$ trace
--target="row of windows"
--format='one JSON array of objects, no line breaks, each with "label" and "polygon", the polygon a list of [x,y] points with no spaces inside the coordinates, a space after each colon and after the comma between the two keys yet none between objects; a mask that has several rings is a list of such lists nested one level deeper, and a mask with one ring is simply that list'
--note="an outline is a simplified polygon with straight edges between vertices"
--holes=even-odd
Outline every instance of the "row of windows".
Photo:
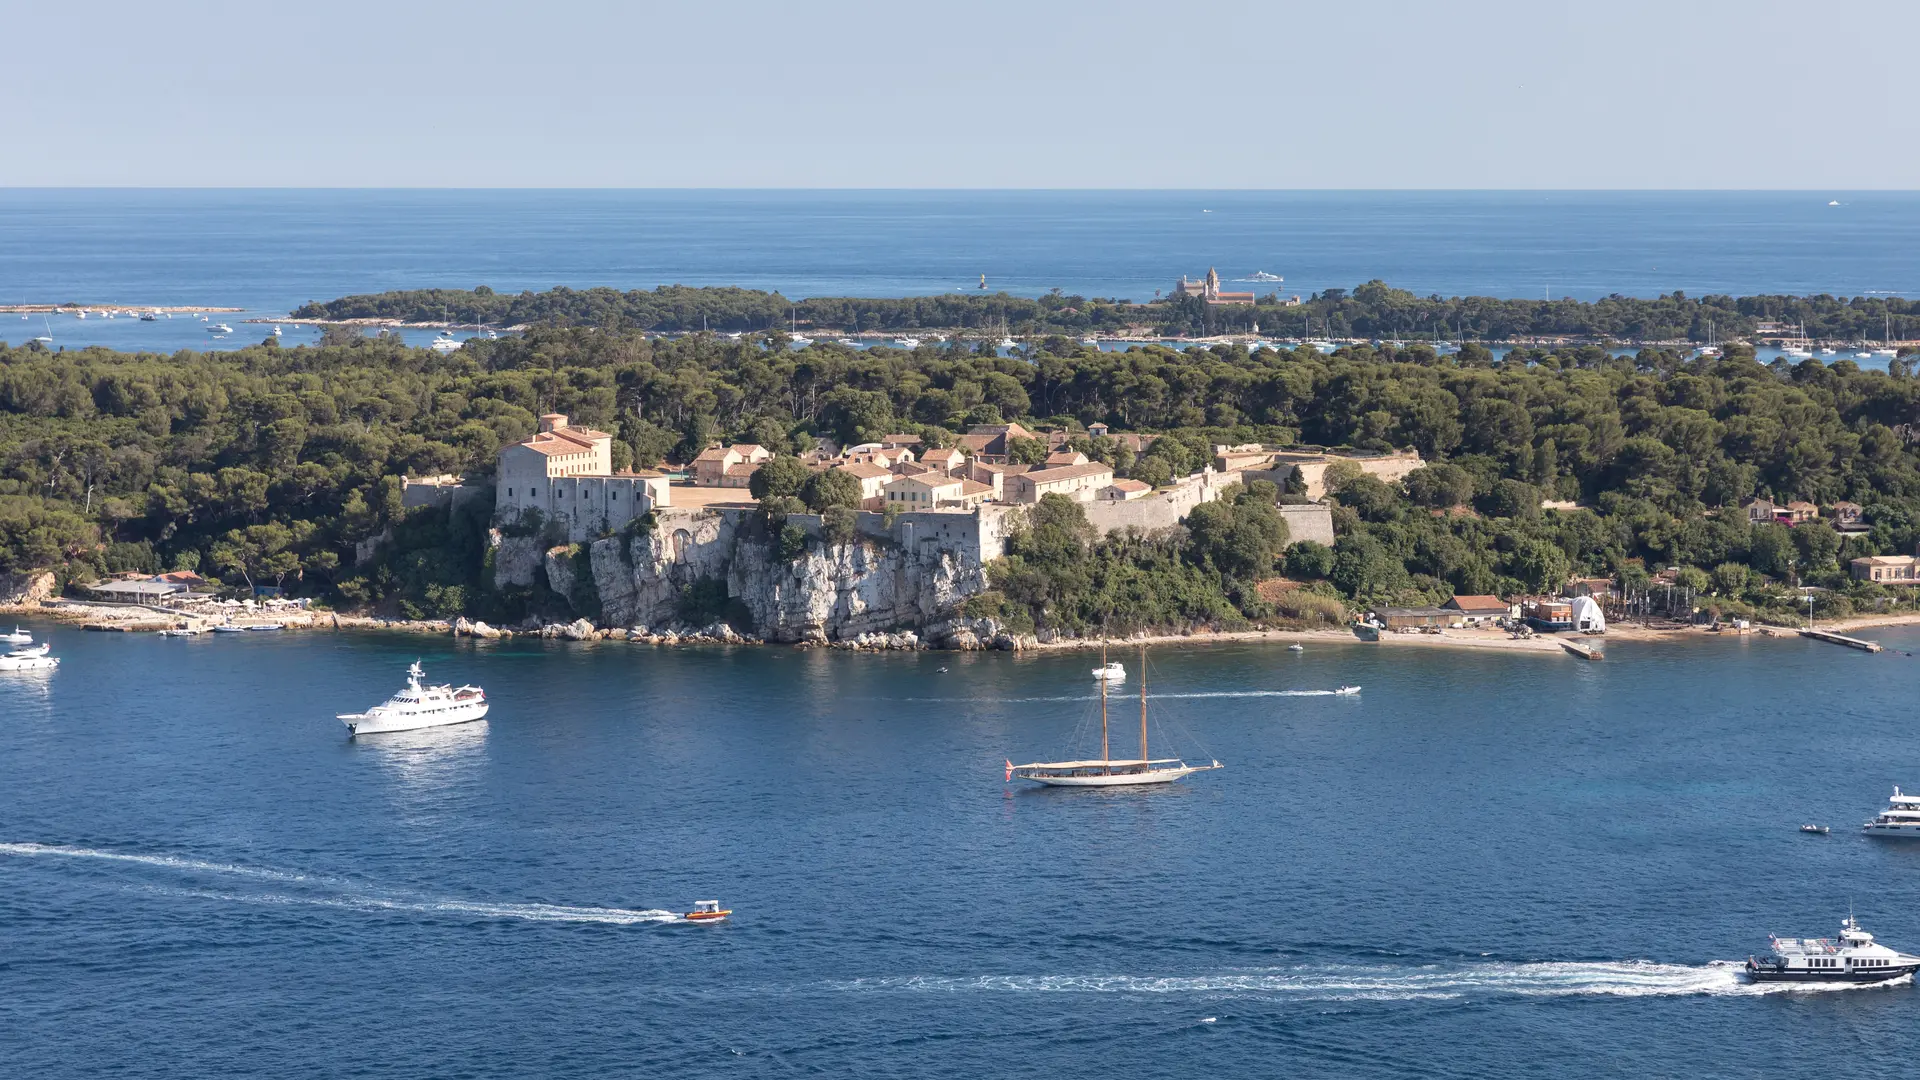
[{"label": "row of windows", "polygon": [[[607,493],[610,500],[617,501],[619,492],[615,490]],[[537,487],[531,487],[528,489],[530,497],[537,497],[538,491]],[[511,499],[514,495],[514,490],[511,486],[506,489],[506,496]],[[564,497],[566,492],[561,490],[558,495]]]}]

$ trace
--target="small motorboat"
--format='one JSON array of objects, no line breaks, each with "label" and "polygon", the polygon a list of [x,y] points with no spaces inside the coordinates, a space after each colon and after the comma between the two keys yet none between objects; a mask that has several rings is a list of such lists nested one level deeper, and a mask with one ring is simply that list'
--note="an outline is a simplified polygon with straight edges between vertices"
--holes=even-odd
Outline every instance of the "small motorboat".
[{"label": "small motorboat", "polygon": [[247,632],[248,627],[230,624],[222,624],[212,628],[213,633],[219,634],[242,633]]},{"label": "small motorboat", "polygon": [[685,914],[684,918],[689,922],[716,922],[724,920],[731,915],[731,909],[722,909],[717,900],[696,901],[693,911]]},{"label": "small motorboat", "polygon": [[1120,662],[1115,661],[1091,670],[1092,676],[1095,680],[1109,682],[1120,682],[1125,680],[1126,674],[1124,667]]},{"label": "small motorboat", "polygon": [[183,626],[166,628],[159,631],[160,636],[181,638],[198,636],[202,631],[196,627]]},{"label": "small motorboat", "polygon": [[1288,651],[1299,653],[1305,651],[1304,646],[1298,643],[1288,645]]},{"label": "small motorboat", "polygon": [[1812,824],[1803,824],[1800,828],[1800,832],[1812,834],[1825,835],[1830,834],[1830,827]]},{"label": "small motorboat", "polygon": [[1333,692],[1337,696],[1349,696],[1356,695],[1361,692],[1361,687],[1356,685],[1342,685]]},{"label": "small motorboat", "polygon": [[23,645],[32,643],[32,634],[21,629],[17,625],[10,633],[0,635],[0,643],[15,645]]},{"label": "small motorboat", "polygon": [[246,631],[253,632],[279,631],[284,629],[284,625],[279,623],[267,623],[265,624],[256,624],[245,627]]}]

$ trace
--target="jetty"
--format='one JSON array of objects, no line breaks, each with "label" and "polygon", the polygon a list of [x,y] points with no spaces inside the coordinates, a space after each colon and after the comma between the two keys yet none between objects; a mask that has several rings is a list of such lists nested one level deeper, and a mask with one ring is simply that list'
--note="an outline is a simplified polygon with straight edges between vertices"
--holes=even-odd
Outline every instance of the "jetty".
[{"label": "jetty", "polygon": [[1600,643],[1575,640],[1568,638],[1562,637],[1556,639],[1566,651],[1578,657],[1591,661],[1599,661],[1604,659],[1604,648]]},{"label": "jetty", "polygon": [[1797,631],[1802,636],[1811,639],[1825,641],[1872,653],[1883,652],[1883,646],[1876,642],[1847,636],[1832,632],[1807,628]]}]

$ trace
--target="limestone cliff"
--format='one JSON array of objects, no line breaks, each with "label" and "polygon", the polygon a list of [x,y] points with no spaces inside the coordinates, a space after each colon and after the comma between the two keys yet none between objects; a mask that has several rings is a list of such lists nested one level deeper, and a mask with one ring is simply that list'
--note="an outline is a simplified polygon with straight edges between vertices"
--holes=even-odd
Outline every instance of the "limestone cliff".
[{"label": "limestone cliff", "polygon": [[[988,587],[984,566],[960,554],[924,546],[917,553],[871,538],[835,545],[813,537],[802,555],[790,561],[778,558],[773,542],[743,514],[712,513],[677,519],[649,534],[596,540],[587,551],[602,626],[666,627],[698,621],[687,610],[689,592],[703,591],[710,600],[721,592],[750,618],[755,634],[772,641],[842,641],[870,632],[924,627],[950,619],[961,600]],[[555,595],[579,596],[578,564],[566,547],[542,550],[537,540],[496,536],[493,559],[497,586],[528,586],[542,573]]]}]

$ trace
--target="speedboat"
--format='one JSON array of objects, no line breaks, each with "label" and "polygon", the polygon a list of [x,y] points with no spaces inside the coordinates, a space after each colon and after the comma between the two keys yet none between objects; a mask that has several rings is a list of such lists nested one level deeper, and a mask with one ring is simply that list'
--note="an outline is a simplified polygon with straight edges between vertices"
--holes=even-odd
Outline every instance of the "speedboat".
[{"label": "speedboat", "polygon": [[1826,835],[1830,833],[1830,827],[1812,824],[1803,824],[1800,828],[1800,832],[1811,834]]},{"label": "speedboat", "polygon": [[181,638],[198,636],[202,631],[193,627],[170,627],[159,631],[160,636]]},{"label": "speedboat", "polygon": [[0,643],[15,645],[21,645],[30,644],[32,640],[32,634],[21,629],[17,625],[10,633],[0,635]]},{"label": "speedboat", "polygon": [[244,626],[236,625],[228,623],[216,626],[212,628],[212,632],[218,634],[241,633],[247,632],[248,628]]},{"label": "speedboat", "polygon": [[717,900],[696,901],[693,911],[684,915],[685,921],[698,923],[703,922],[716,922],[724,920],[731,915],[731,909],[722,909]]},{"label": "speedboat", "polygon": [[208,332],[216,334],[225,334],[232,333],[233,329],[230,325],[223,323],[212,323],[207,328]]},{"label": "speedboat", "polygon": [[1356,695],[1361,692],[1361,687],[1356,685],[1343,685],[1335,689],[1334,694],[1337,696],[1349,696]]},{"label": "speedboat", "polygon": [[0,671],[48,670],[57,666],[60,660],[49,656],[50,646],[45,643],[38,646],[18,648],[4,655],[0,655]]},{"label": "speedboat", "polygon": [[904,349],[916,349],[921,346],[922,342],[919,338],[909,337],[896,338],[893,343],[896,347]]},{"label": "speedboat", "polygon": [[1287,647],[1289,652],[1305,652],[1304,646],[1298,643],[1294,643]]},{"label": "speedboat", "polygon": [[1870,837],[1901,839],[1920,838],[1920,796],[1909,796],[1902,793],[1899,787],[1895,786],[1889,800],[1889,806],[1874,819],[1862,825],[1863,833]]},{"label": "speedboat", "polygon": [[1107,682],[1120,682],[1125,680],[1126,674],[1124,667],[1120,662],[1114,661],[1092,670],[1091,674],[1095,680]]},{"label": "speedboat", "polygon": [[423,684],[423,670],[417,659],[407,670],[407,686],[383,703],[362,713],[337,715],[352,735],[404,731],[459,724],[480,720],[486,716],[489,706],[483,690],[477,686],[465,685],[456,688],[449,685],[429,686]]},{"label": "speedboat", "polygon": [[1766,957],[1749,957],[1744,972],[1751,981],[1782,981],[1824,983],[1878,983],[1910,975],[1920,967],[1920,957],[1901,953],[1875,942],[1872,934],[1861,929],[1856,919],[1850,915],[1843,923],[1838,939],[1817,939],[1771,938],[1771,951]]}]

